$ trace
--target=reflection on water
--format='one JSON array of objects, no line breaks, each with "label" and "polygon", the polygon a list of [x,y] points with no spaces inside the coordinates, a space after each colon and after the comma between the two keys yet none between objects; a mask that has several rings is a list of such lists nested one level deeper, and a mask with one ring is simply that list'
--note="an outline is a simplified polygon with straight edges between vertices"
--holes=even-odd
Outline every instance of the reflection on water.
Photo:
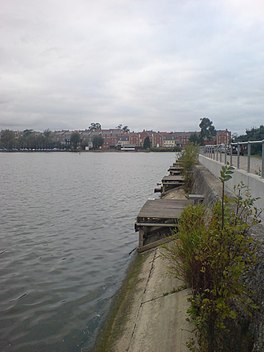
[{"label": "reflection on water", "polygon": [[41,153],[15,154],[1,153],[0,157],[1,167],[1,185],[0,196],[1,214],[0,245],[0,351],[17,351],[21,352],[50,351],[77,351],[92,344],[99,325],[103,319],[111,298],[120,284],[129,260],[128,253],[137,245],[137,236],[134,232],[134,220],[140,207],[148,197],[154,197],[153,192],[155,185],[162,177],[175,158],[175,153],[53,153],[49,154]]}]

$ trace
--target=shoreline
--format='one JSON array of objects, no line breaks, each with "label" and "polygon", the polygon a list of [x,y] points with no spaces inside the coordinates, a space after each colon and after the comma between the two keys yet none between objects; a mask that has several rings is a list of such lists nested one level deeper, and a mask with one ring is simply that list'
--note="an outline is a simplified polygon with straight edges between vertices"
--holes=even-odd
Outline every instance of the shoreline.
[{"label": "shoreline", "polygon": [[129,265],[124,278],[120,287],[114,296],[110,306],[109,312],[107,313],[105,321],[102,326],[98,333],[96,340],[95,346],[91,351],[97,352],[112,351],[115,344],[116,340],[118,340],[123,333],[122,326],[127,323],[128,319],[128,315],[131,309],[133,302],[135,291],[135,287],[139,287],[141,279],[140,275],[143,267],[149,256],[149,252],[142,255],[135,253]]},{"label": "shoreline", "polygon": [[125,279],[121,288],[114,299],[109,313],[103,328],[99,334],[93,352],[158,352],[162,351],[171,352],[185,352],[189,351],[186,344],[192,336],[191,332],[192,328],[187,320],[188,299],[190,292],[185,286],[182,281],[172,277],[168,272],[168,268],[161,255],[160,248],[156,248],[148,252],[141,254],[137,254]]},{"label": "shoreline", "polygon": [[87,150],[72,150],[60,149],[52,150],[54,149],[46,150],[0,150],[0,153],[7,153],[5,154],[12,153],[63,153],[113,153],[152,153],[177,153],[180,151],[176,150],[172,150],[168,148],[166,149],[159,148],[161,149],[151,150],[146,150],[142,149],[134,150],[122,150],[114,149],[116,150],[111,149]]},{"label": "shoreline", "polygon": [[[168,268],[169,262],[161,255],[162,247],[157,247],[141,254],[137,253],[132,258],[120,288],[114,297],[104,323],[97,336],[95,346],[91,351],[96,352],[139,352],[143,351],[156,352],[164,351],[169,352],[188,352],[186,344],[192,336],[191,332],[192,328],[187,321],[188,298],[190,293],[182,281],[177,279],[170,274]],[[165,196],[166,198],[177,199],[184,197],[184,190],[177,189],[169,192]]]},{"label": "shoreline", "polygon": [[[115,303],[118,307],[122,306],[118,314],[113,314],[111,322],[109,320],[108,341],[103,329],[99,337],[105,343],[102,349],[94,349],[93,352],[159,352],[163,351],[170,352],[185,352],[189,351],[186,344],[191,338],[195,338],[192,325],[186,321],[187,316],[186,312],[189,306],[188,299],[190,291],[184,287],[182,282],[169,275],[166,260],[162,259],[162,246],[134,256],[138,258],[145,258],[138,267],[134,283],[130,286],[126,285],[127,274],[122,286],[126,292],[125,296],[115,296]],[[261,260],[264,251],[260,247],[258,254],[260,261],[256,275],[244,278],[248,284],[256,290],[255,294],[260,310],[253,318],[251,325],[251,331],[255,333],[254,350],[263,351],[263,294],[263,286],[259,285],[259,281],[263,273],[263,266]],[[220,181],[207,170],[198,165],[195,169],[195,181],[193,191],[204,195],[206,205],[212,205],[219,197],[221,189]],[[165,198],[178,199],[185,196],[183,190],[175,189],[165,194]],[[263,239],[263,225],[259,224],[254,227],[252,235],[253,239]]]}]

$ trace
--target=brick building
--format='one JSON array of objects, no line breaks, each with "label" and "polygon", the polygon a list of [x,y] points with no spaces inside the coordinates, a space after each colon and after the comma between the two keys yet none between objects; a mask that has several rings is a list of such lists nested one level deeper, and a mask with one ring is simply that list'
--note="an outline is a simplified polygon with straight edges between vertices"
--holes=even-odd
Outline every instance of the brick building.
[{"label": "brick building", "polygon": [[231,132],[226,129],[227,130],[218,130],[216,136],[216,144],[222,144],[229,145],[231,140]]}]

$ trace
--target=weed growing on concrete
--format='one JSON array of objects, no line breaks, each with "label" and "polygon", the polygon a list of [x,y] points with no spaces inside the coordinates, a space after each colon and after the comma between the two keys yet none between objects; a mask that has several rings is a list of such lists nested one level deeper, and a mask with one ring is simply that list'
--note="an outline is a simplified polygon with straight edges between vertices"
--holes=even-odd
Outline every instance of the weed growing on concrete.
[{"label": "weed growing on concrete", "polygon": [[163,293],[163,295],[164,297],[169,295],[172,294],[180,292],[188,288],[187,287],[186,285],[182,285],[177,288],[175,288],[168,292]]},{"label": "weed growing on concrete", "polygon": [[185,183],[184,184],[184,188],[186,192],[190,192],[190,191],[192,187],[192,172],[193,166],[197,163],[198,157],[198,148],[197,146],[192,144],[188,144],[185,148],[180,158],[181,164],[183,168],[182,175],[183,173]]},{"label": "weed growing on concrete", "polygon": [[[170,265],[169,268],[170,272],[179,279],[183,279],[188,285],[189,288],[194,286],[193,280],[196,280],[197,276],[195,271],[196,267],[196,262],[194,254],[203,236],[203,234],[206,230],[206,208],[202,205],[195,206],[187,206],[184,210],[181,216],[179,225],[178,232],[175,236],[175,240],[164,246],[165,248],[164,256],[169,258]],[[199,275],[199,268],[198,273]]]},{"label": "weed growing on concrete", "polygon": [[[248,323],[256,307],[250,291],[242,279],[246,272],[254,267],[256,259],[256,246],[249,234],[250,228],[258,222],[259,211],[254,207],[255,200],[244,185],[240,184],[234,190],[234,197],[229,198],[222,194],[222,201],[216,203],[211,211],[202,205],[193,205],[186,208],[182,214],[176,239],[173,244],[167,247],[167,253],[176,276],[183,279],[192,289],[192,296],[188,313],[196,329],[196,341],[190,342],[189,347],[191,351],[208,352],[249,351],[249,339],[245,339]],[[230,178],[232,170],[228,167],[223,167],[221,175],[223,185]]]},{"label": "weed growing on concrete", "polygon": [[222,193],[221,204],[222,222],[222,230],[224,226],[224,215],[225,209],[224,205],[225,199],[225,182],[226,182],[232,178],[234,167],[233,167],[227,163],[227,165],[223,166],[220,172],[220,176],[219,178],[222,184]]}]

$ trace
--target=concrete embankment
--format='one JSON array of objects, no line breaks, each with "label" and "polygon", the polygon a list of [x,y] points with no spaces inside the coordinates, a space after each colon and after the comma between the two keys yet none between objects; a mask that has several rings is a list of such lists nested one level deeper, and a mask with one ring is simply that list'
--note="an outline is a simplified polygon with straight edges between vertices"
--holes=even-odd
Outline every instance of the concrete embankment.
[{"label": "concrete embankment", "polygon": [[[115,298],[112,307],[105,325],[98,338],[95,352],[178,352],[185,352],[189,351],[186,344],[192,336],[192,326],[187,320],[188,299],[190,292],[184,287],[184,283],[169,274],[168,266],[169,264],[161,255],[161,248],[157,248],[141,254],[136,254],[131,264],[121,288]],[[215,181],[215,177],[208,172],[203,167],[199,167],[196,171],[195,180],[195,192],[205,194],[207,204],[214,203],[218,196],[218,189],[214,190]],[[168,192],[165,197],[169,199],[181,199],[185,198],[185,194],[184,190],[180,188]]]},{"label": "concrete embankment", "polygon": [[125,280],[115,303],[118,307],[113,308],[115,316],[106,325],[95,350],[97,352],[109,351],[118,352],[158,352],[162,351],[173,352],[188,352],[186,345],[191,333],[191,328],[186,319],[186,313],[188,306],[188,299],[189,291],[184,286],[183,282],[174,278],[168,274],[167,264],[161,256],[161,249],[157,248],[146,253],[138,255],[140,263],[134,263],[135,266],[139,265],[136,275],[132,272],[128,273],[128,279]]},{"label": "concrete embankment", "polygon": [[[186,320],[186,311],[188,307],[188,297],[189,293],[182,282],[169,275],[167,262],[162,257],[160,247],[142,254],[135,256],[122,286],[114,301],[106,323],[98,339],[94,352],[187,352],[186,342],[192,337],[192,326]],[[263,246],[259,246],[259,263],[254,272],[249,274],[246,280],[255,293],[259,309],[252,323],[252,332],[255,336],[255,342],[253,352],[264,352],[263,318],[264,314],[264,281]],[[202,166],[198,165],[194,172],[194,185],[193,192],[205,196],[204,203],[210,207],[219,197],[221,193],[221,182]],[[263,241],[264,233],[262,224],[255,227],[253,237]],[[173,198],[184,197],[184,192],[177,190],[168,193],[166,197]]]},{"label": "concrete embankment", "polygon": [[[161,254],[162,248],[156,248],[143,254],[136,254],[121,288],[114,300],[109,316],[103,329],[97,340],[96,352],[159,352],[163,351],[170,352],[188,352],[186,344],[191,336],[191,328],[190,323],[186,320],[187,314],[189,291],[185,288],[184,283],[171,275],[168,271],[168,263]],[[166,194],[171,199],[184,197],[183,189]]]}]

